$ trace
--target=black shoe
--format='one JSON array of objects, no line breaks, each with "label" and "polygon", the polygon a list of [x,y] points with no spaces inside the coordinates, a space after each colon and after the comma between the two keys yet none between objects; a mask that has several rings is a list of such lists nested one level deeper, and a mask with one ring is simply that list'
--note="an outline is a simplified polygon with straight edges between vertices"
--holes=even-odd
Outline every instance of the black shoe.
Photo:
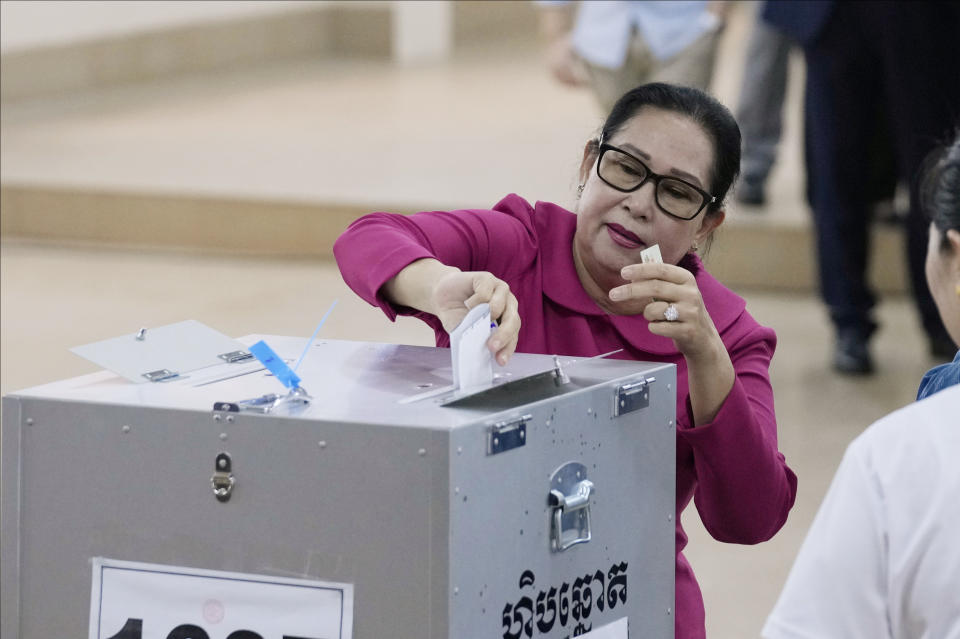
[{"label": "black shoe", "polygon": [[736,189],[736,198],[738,202],[750,206],[755,206],[759,207],[764,205],[766,201],[765,196],[764,180],[756,179],[744,178]]},{"label": "black shoe", "polygon": [[837,334],[833,362],[834,369],[843,374],[860,375],[871,374],[874,370],[874,365],[868,349],[868,338],[864,331],[849,328],[839,330]]}]

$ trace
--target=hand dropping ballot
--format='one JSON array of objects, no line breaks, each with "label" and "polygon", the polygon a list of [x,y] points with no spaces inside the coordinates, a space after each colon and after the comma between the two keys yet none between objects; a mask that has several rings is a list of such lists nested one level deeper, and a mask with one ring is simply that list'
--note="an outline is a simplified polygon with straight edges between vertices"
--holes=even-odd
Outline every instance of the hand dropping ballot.
[{"label": "hand dropping ballot", "polygon": [[487,346],[492,331],[496,326],[491,320],[489,304],[483,303],[470,310],[466,316],[450,335],[454,387],[461,391],[490,386],[493,382],[492,354]]},{"label": "hand dropping ballot", "polygon": [[663,263],[662,257],[658,243],[645,249],[640,253],[641,263],[647,264],[648,263]]}]

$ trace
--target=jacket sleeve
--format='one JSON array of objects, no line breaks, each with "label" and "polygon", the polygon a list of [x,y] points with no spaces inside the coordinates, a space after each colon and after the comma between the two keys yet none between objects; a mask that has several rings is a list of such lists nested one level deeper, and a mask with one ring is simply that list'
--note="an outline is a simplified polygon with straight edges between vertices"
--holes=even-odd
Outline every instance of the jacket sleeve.
[{"label": "jacket sleeve", "polygon": [[[697,479],[694,500],[705,527],[714,538],[726,542],[750,544],[762,542],[772,537],[785,523],[796,496],[797,478],[787,466],[784,457],[778,450],[773,394],[768,371],[776,340],[773,331],[757,324],[742,338],[727,347],[737,375],[733,387],[713,422],[694,428],[684,428],[677,432],[692,446]],[[687,398],[688,423],[693,423],[691,406]]]},{"label": "jacket sleeve", "polygon": [[393,306],[381,295],[380,288],[411,262],[424,258],[434,258],[445,264],[466,271],[489,271],[502,279],[524,264],[523,256],[535,251],[535,242],[529,229],[532,222],[529,215],[489,210],[463,210],[450,212],[424,212],[409,216],[375,212],[357,220],[339,237],[334,246],[334,254],[345,282],[358,295],[372,305],[379,306],[392,321],[399,312],[411,312]]}]

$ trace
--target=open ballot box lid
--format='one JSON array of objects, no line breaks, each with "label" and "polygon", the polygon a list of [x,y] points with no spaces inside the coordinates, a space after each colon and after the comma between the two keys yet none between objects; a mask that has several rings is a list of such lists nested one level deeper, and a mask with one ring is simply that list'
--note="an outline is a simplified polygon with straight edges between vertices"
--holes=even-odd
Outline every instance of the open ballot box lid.
[{"label": "open ballot box lid", "polygon": [[203,379],[222,379],[225,372],[241,374],[263,368],[243,344],[195,320],[185,321],[152,329],[141,328],[138,332],[72,348],[72,352],[134,383],[161,382],[189,376],[203,370]]},{"label": "open ballot box lid", "polygon": [[[5,637],[74,636],[84,626],[97,639],[166,637],[180,626],[198,628],[210,639],[224,639],[240,629],[261,637],[565,637],[579,635],[621,639],[628,635],[672,638],[675,555],[675,368],[672,364],[518,354],[487,384],[464,391],[454,388],[450,349],[257,335],[232,340],[193,323],[184,323],[168,335],[159,328],[106,341],[81,353],[111,369],[13,393],[3,398],[0,597],[4,613],[0,632]],[[268,343],[283,362],[298,362],[297,375],[310,400],[272,404],[265,412],[244,401],[288,391],[257,359],[224,359],[223,354],[248,352],[259,340]],[[222,582],[258,582],[263,594],[230,596]],[[324,605],[306,605],[284,588],[314,587]],[[283,616],[284,605],[322,611],[322,620]],[[184,578],[203,585],[185,597]],[[144,376],[164,369],[177,375]],[[252,599],[268,607],[250,609]]]}]

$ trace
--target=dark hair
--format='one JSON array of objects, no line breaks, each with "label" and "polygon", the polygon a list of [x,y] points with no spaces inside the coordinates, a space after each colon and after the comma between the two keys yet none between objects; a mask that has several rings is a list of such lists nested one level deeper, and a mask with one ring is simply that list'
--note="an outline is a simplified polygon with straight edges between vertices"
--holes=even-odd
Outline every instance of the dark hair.
[{"label": "dark hair", "polygon": [[940,250],[949,250],[951,245],[946,236],[946,232],[951,229],[960,231],[960,129],[957,130],[953,142],[937,149],[926,159],[920,190],[920,201],[922,209],[942,235]]},{"label": "dark hair", "polygon": [[741,134],[735,119],[728,109],[718,101],[699,89],[662,83],[649,83],[637,87],[624,94],[615,104],[602,127],[601,140],[608,141],[643,107],[653,107],[685,115],[698,124],[713,142],[714,158],[710,179],[710,192],[717,200],[707,208],[707,213],[719,209],[739,173],[741,150]]}]

